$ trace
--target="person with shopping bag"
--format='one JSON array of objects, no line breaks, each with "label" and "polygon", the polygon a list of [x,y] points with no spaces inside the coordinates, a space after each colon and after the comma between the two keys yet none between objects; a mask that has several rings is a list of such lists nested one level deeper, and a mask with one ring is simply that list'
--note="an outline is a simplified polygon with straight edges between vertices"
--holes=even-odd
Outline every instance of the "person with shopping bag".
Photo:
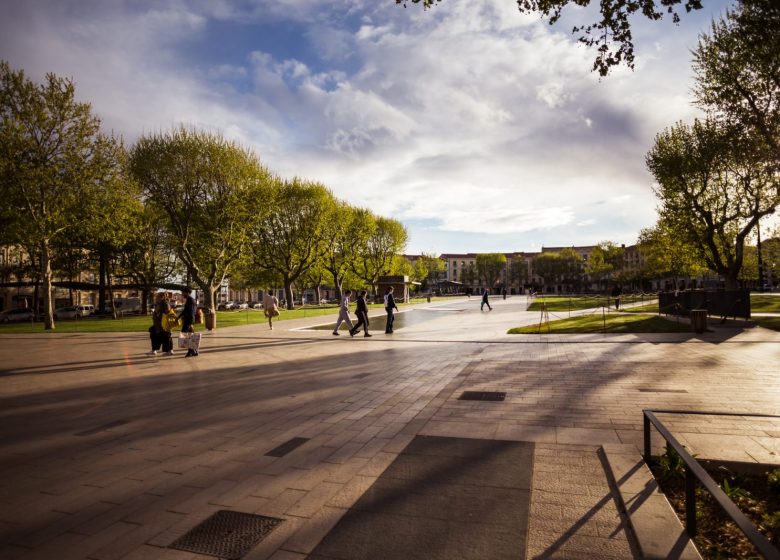
[{"label": "person with shopping bag", "polygon": [[[187,353],[184,357],[199,356],[198,345],[193,344],[195,341],[193,325],[195,321],[196,309],[196,304],[192,295],[192,291],[189,287],[185,287],[181,292],[186,298],[183,310],[178,317],[182,324],[180,338],[183,336],[188,339]],[[199,335],[196,340],[199,342]]]}]

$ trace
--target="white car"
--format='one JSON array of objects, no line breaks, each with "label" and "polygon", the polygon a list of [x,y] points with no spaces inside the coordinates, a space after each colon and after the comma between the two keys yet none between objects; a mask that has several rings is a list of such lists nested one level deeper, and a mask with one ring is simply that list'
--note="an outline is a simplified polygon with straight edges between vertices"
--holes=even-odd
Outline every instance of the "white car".
[{"label": "white car", "polygon": [[80,305],[59,308],[54,311],[54,320],[73,319],[79,319],[91,315],[94,311],[94,306],[90,304]]},{"label": "white car", "polygon": [[1,312],[0,313],[0,323],[20,322],[33,321],[34,319],[34,312],[30,309],[13,309]]},{"label": "white car", "polygon": [[233,308],[231,308],[235,310],[248,309],[248,304],[245,302],[235,302]]}]

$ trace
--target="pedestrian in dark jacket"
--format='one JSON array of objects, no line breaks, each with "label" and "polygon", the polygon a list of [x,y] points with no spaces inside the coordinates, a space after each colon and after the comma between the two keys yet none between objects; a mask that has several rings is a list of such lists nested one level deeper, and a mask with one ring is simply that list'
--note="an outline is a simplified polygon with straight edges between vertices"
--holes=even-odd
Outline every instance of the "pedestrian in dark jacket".
[{"label": "pedestrian in dark jacket", "polygon": [[386,331],[384,332],[387,334],[393,334],[394,312],[398,309],[395,302],[393,295],[394,287],[390,285],[387,289],[384,299],[385,309],[387,313]]},{"label": "pedestrian in dark jacket", "polygon": [[481,311],[485,310],[484,309],[484,306],[487,305],[488,309],[492,311],[492,307],[490,306],[489,299],[489,290],[485,289],[482,296],[481,307]]},{"label": "pedestrian in dark jacket", "polygon": [[373,336],[368,331],[369,322],[368,315],[368,309],[366,299],[367,292],[364,290],[359,292],[357,299],[356,310],[356,314],[358,318],[358,321],[350,332],[350,335],[353,336],[359,332],[362,325],[364,332],[364,337],[369,337]]},{"label": "pedestrian in dark jacket", "polygon": [[162,321],[169,308],[168,304],[164,297],[164,293],[160,292],[156,296],[152,314],[152,319],[153,323],[149,330],[151,345],[151,351],[147,354],[151,356],[156,356],[164,342],[163,337],[163,328]]},{"label": "pedestrian in dark jacket", "polygon": [[[186,333],[190,333],[194,332],[193,325],[195,321],[196,309],[196,304],[194,299],[191,294],[192,293],[191,289],[187,287],[182,290],[182,294],[186,297],[184,307],[178,318],[182,325],[181,332]],[[197,356],[198,352],[189,348],[186,357]]]}]

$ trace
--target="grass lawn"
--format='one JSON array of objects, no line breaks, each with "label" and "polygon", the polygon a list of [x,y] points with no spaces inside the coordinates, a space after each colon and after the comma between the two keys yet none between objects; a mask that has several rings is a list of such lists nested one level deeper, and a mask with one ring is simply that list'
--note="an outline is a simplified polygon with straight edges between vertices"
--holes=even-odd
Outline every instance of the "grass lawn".
[{"label": "grass lawn", "polygon": [[780,331],[780,317],[754,317],[750,320],[754,321],[762,327],[776,331]]},{"label": "grass lawn", "polygon": [[[554,334],[565,333],[652,333],[691,332],[690,325],[664,319],[655,315],[632,314],[628,315],[618,315],[612,314],[606,316],[606,330],[602,315],[593,315],[550,321],[547,325],[543,325],[541,329],[542,334],[550,333]],[[509,329],[508,334],[538,334],[540,331],[538,322],[537,324]]]},{"label": "grass lawn", "polygon": [[[63,333],[86,332],[146,332],[151,324],[151,316],[146,316],[133,315],[118,319],[102,318],[98,319],[87,318],[79,320],[56,321],[54,331],[45,331],[43,322],[0,325],[0,334],[7,333],[39,333],[52,332]],[[256,309],[235,311],[217,311],[217,328],[268,323],[263,311]],[[338,307],[334,305],[300,307],[292,311],[280,308],[280,316],[274,319],[274,322],[286,320],[337,314]],[[399,307],[416,303],[423,303],[425,299],[416,299],[408,304],[398,303]],[[382,308],[383,304],[370,304],[368,309]],[[204,324],[195,325],[196,332],[205,330]],[[432,298],[442,300],[448,298]]]},{"label": "grass lawn", "polygon": [[659,307],[657,302],[654,303],[628,308],[621,309],[622,312],[637,313],[657,313]]},{"label": "grass lawn", "polygon": [[755,294],[751,294],[751,312],[772,313],[780,313],[780,295]]},{"label": "grass lawn", "polygon": [[[614,306],[614,298],[601,295],[602,296],[538,296],[528,308],[529,311],[541,311],[543,302],[549,311],[559,312]],[[653,295],[643,295],[625,295],[621,297],[621,305],[645,301],[655,298]]]}]

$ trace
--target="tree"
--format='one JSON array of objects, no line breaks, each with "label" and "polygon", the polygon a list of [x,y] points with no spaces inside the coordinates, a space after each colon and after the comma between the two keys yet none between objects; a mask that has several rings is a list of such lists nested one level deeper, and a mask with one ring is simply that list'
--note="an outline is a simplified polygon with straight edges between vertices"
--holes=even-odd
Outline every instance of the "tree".
[{"label": "tree", "polygon": [[404,226],[398,221],[390,218],[378,217],[366,215],[365,217],[370,233],[365,244],[356,251],[355,258],[350,265],[355,275],[371,287],[373,294],[376,295],[376,287],[379,277],[387,274],[392,270],[393,258],[396,254],[402,253],[407,243],[408,234]]},{"label": "tree", "polygon": [[509,282],[510,286],[517,286],[519,292],[526,282],[527,284],[528,278],[528,263],[524,257],[516,256],[511,259],[509,266]]},{"label": "tree", "polygon": [[607,282],[611,277],[613,272],[619,269],[622,265],[622,248],[618,247],[613,243],[608,241],[602,241],[589,254],[585,267],[585,272],[598,283]]},{"label": "tree", "polygon": [[710,33],[701,35],[694,56],[693,66],[697,80],[694,92],[696,103],[721,122],[729,124],[738,123],[751,136],[763,139],[769,148],[776,166],[780,166],[780,3],[775,0],[742,0],[735,9],[727,11],[726,17],[712,24]]},{"label": "tree", "polygon": [[507,260],[505,255],[501,253],[489,253],[485,254],[477,254],[475,260],[477,273],[480,279],[488,288],[492,288],[499,283],[506,269]]},{"label": "tree", "polygon": [[146,204],[132,217],[132,237],[124,244],[121,256],[121,264],[128,274],[134,281],[142,286],[142,313],[147,314],[150,296],[155,287],[170,281],[171,277],[178,271],[178,261],[175,249],[175,244],[166,226],[166,216],[163,210],[151,204]]},{"label": "tree", "polygon": [[543,278],[546,283],[555,283],[560,270],[558,253],[552,252],[544,252],[533,259],[533,269],[535,274]]},{"label": "tree", "polygon": [[333,204],[329,206],[330,214],[326,219],[323,229],[323,237],[324,245],[323,250],[322,265],[329,273],[333,280],[337,301],[341,300],[344,281],[351,268],[351,264],[357,257],[358,248],[365,246],[371,233],[374,220],[369,211],[361,208],[353,208],[343,201],[334,200]]},{"label": "tree", "polygon": [[679,279],[684,278],[696,278],[707,271],[696,247],[687,242],[684,237],[673,231],[664,221],[659,221],[655,227],[641,230],[638,239],[638,243],[643,259],[643,269],[639,272],[644,278],[655,279],[674,278],[675,286],[679,285]]},{"label": "tree", "polygon": [[168,219],[167,226],[175,243],[178,256],[185,266],[188,274],[203,292],[204,304],[210,313],[216,314],[215,293],[228,274],[232,265],[239,260],[248,243],[250,227],[264,208],[260,206],[261,202],[267,202],[270,173],[262,166],[254,153],[214,133],[194,130],[181,127],[168,132],[142,136],[131,151],[131,169],[149,203],[164,211]]},{"label": "tree", "polygon": [[[702,8],[701,0],[603,0],[599,1],[601,20],[593,23],[574,27],[572,33],[581,33],[577,41],[589,47],[595,46],[598,54],[592,68],[602,76],[606,76],[612,67],[624,63],[630,68],[634,68],[634,46],[630,18],[638,12],[650,20],[661,20],[664,11],[670,14],[674,23],[679,23],[679,16],[675,8],[681,4],[687,12]],[[590,4],[591,0],[516,0],[520,13],[540,12],[553,25],[561,18],[563,10],[570,3],[584,8]],[[410,0],[415,4],[422,3],[427,10],[442,0]],[[396,0],[396,4],[407,5],[407,0]],[[773,0],[762,0],[767,3]]]},{"label": "tree", "polygon": [[39,257],[40,277],[43,282],[45,329],[54,329],[52,290],[52,263],[55,244],[78,224],[89,218],[82,210],[89,188],[114,166],[110,159],[115,140],[99,134],[100,120],[93,115],[89,104],[76,102],[73,81],[47,74],[43,84],[37,85],[27,79],[22,71],[13,71],[6,61],[0,63],[0,177],[2,214],[13,241],[23,245]]},{"label": "tree", "polygon": [[653,146],[646,158],[647,166],[656,178],[655,194],[660,201],[659,217],[676,233],[695,246],[708,267],[724,277],[727,289],[735,289],[743,262],[745,240],[762,217],[773,213],[780,200],[780,169],[767,161],[766,148],[738,127],[728,128],[710,119],[703,121],[696,120],[691,127],[681,123],[657,135]]},{"label": "tree", "polygon": [[567,290],[572,291],[573,287],[579,288],[582,280],[582,270],[583,258],[572,248],[563,248],[559,253],[559,257],[560,261],[559,266],[560,274],[564,281],[568,286]]},{"label": "tree", "polygon": [[476,284],[478,277],[477,269],[474,263],[469,263],[462,272],[461,276],[461,280],[464,285],[467,289],[472,289],[475,284]]},{"label": "tree", "polygon": [[332,194],[322,185],[297,179],[289,181],[277,179],[266,202],[271,210],[255,221],[252,238],[252,246],[256,265],[274,272],[281,278],[284,286],[287,309],[294,309],[292,285],[310,268],[321,259],[325,252],[323,234],[327,221],[333,214],[329,208],[335,203]]}]

